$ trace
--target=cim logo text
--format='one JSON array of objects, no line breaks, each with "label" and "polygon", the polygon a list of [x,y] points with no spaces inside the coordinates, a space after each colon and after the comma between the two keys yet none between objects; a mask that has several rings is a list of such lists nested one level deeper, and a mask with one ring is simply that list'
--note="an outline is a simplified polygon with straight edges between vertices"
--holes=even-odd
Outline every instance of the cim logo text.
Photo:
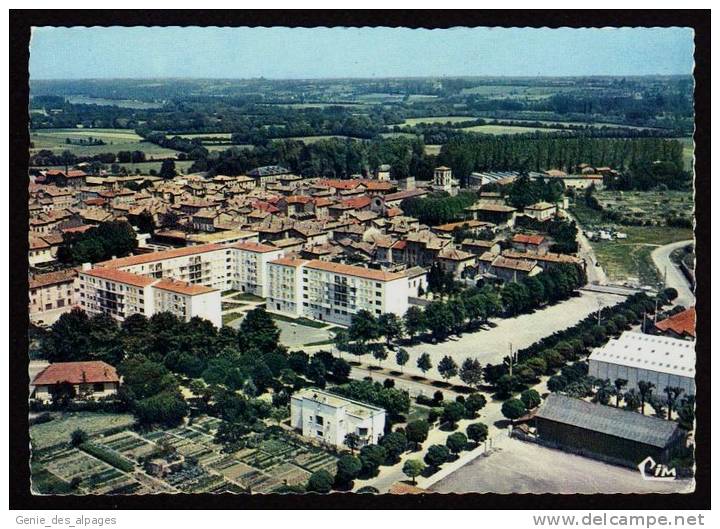
[{"label": "cim logo text", "polygon": [[668,480],[673,480],[677,478],[675,468],[670,468],[663,464],[656,463],[652,457],[648,456],[638,466],[643,479],[651,481]]}]

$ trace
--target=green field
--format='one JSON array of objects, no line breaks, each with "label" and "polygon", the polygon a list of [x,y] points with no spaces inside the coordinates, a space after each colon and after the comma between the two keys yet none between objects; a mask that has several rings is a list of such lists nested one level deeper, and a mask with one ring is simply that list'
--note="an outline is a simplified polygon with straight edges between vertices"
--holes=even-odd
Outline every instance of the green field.
[{"label": "green field", "polygon": [[[601,227],[615,230],[627,234],[627,239],[591,242],[598,261],[612,282],[622,282],[629,278],[636,278],[642,285],[658,286],[661,279],[659,272],[653,264],[650,255],[655,248],[674,242],[693,238],[693,230],[663,226],[627,226],[604,221],[599,211],[590,208],[579,202],[572,206],[571,212],[577,219],[583,230],[593,230]],[[663,206],[667,212],[671,207],[666,204],[658,206],[655,203],[656,193],[624,192],[630,202],[651,204],[658,209],[648,215],[655,215],[658,222],[663,221]],[[685,193],[675,193],[665,192],[664,195],[671,195],[677,209],[689,195]],[[605,195],[612,195],[612,192],[601,192],[596,194],[600,200]]]},{"label": "green field", "polygon": [[677,138],[682,143],[683,147],[683,158],[684,166],[685,170],[689,171],[693,169],[694,155],[694,142],[693,138]]},{"label": "green field", "polygon": [[439,155],[442,148],[442,145],[425,145],[425,154],[430,155],[435,155],[435,156]]},{"label": "green field", "polygon": [[434,116],[430,117],[407,118],[401,125],[408,126],[414,126],[421,123],[428,124],[438,124],[455,123],[459,123],[476,120],[478,118],[470,116]]},{"label": "green field", "polygon": [[359,140],[359,138],[354,138],[349,136],[337,135],[317,135],[315,136],[299,136],[295,137],[275,138],[272,139],[276,140],[293,140],[300,141],[306,144],[312,144],[323,140],[335,138],[344,140],[346,139]]},{"label": "green field", "polygon": [[82,429],[92,436],[101,432],[123,426],[130,426],[135,422],[131,414],[119,414],[92,412],[73,412],[69,413],[63,413],[50,422],[30,426],[30,439],[34,449],[42,449],[62,443],[69,442],[71,434],[75,429]]},{"label": "green field", "polygon": [[692,230],[662,227],[622,227],[621,230],[629,236],[624,240],[603,241],[593,242],[592,245],[599,263],[605,271],[611,281],[623,281],[629,278],[637,278],[641,284],[656,287],[661,285],[662,278],[660,272],[654,266],[650,255],[656,247],[682,240],[692,239],[693,235]]},{"label": "green field", "polygon": [[[35,153],[40,150],[50,150],[57,154],[65,151],[69,151],[78,156],[91,156],[102,153],[139,150],[145,152],[148,159],[175,158],[179,152],[162,147],[145,141],[132,130],[124,129],[44,129],[30,131],[30,140],[32,144],[31,153]],[[82,145],[66,143],[66,139],[75,140],[86,140],[91,137],[104,141],[105,145]]]},{"label": "green field", "polygon": [[168,136],[171,137],[177,136],[183,138],[190,139],[194,139],[198,138],[203,139],[216,139],[229,140],[232,136],[232,132],[210,132],[206,133],[189,133],[177,134],[167,133]]},{"label": "green field", "polygon": [[496,135],[513,134],[518,134],[538,132],[556,132],[561,129],[530,127],[502,125],[480,125],[478,126],[467,127],[458,129],[467,132],[471,132]]}]

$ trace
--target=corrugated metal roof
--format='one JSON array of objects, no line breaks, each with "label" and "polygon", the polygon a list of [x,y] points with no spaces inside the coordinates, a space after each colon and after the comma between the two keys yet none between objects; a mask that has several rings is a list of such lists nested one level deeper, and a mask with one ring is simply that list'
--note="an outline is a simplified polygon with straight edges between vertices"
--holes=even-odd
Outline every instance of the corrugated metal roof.
[{"label": "corrugated metal roof", "polygon": [[618,339],[609,341],[605,346],[594,351],[589,358],[590,362],[594,360],[624,366],[686,377],[694,377],[696,360],[695,343],[691,341],[661,336],[655,336],[636,332],[626,331]]},{"label": "corrugated metal roof", "polygon": [[591,403],[586,401],[557,394],[551,394],[536,414],[536,418],[544,419],[610,435],[616,437],[662,448],[666,446],[679,427],[675,422],[647,416],[634,412],[605,405]]}]

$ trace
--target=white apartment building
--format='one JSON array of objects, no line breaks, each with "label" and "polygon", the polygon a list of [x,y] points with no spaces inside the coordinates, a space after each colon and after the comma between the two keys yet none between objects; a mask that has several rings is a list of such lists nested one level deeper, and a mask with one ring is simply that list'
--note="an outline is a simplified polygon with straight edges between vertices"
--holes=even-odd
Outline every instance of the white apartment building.
[{"label": "white apartment building", "polygon": [[171,278],[220,290],[234,289],[264,297],[266,292],[264,276],[267,263],[282,256],[283,250],[271,246],[254,242],[244,241],[229,245],[224,245],[215,243],[199,245],[137,255],[98,263],[99,267],[118,269],[140,275],[148,275],[154,278]]},{"label": "white apartment building", "polygon": [[218,289],[222,291],[233,288],[233,262],[234,253],[232,247],[219,244],[205,244],[201,245],[142,254],[116,259],[99,263],[97,267],[119,270],[158,279],[165,277]]},{"label": "white apartment building", "polygon": [[268,285],[266,278],[268,263],[283,257],[284,250],[273,246],[254,242],[239,242],[231,246],[233,258],[232,279],[232,288],[261,297],[267,297]]},{"label": "white apartment building", "polygon": [[355,401],[314,388],[306,388],[294,394],[291,398],[291,426],[295,429],[301,431],[303,436],[315,440],[338,447],[344,447],[345,436],[349,433],[355,433],[360,439],[359,448],[368,444],[376,444],[384,432],[386,413],[384,409]]},{"label": "white apartment building", "polygon": [[686,340],[626,331],[617,339],[610,340],[606,345],[594,351],[589,358],[589,375],[597,378],[614,380],[621,378],[628,381],[627,389],[638,388],[638,381],[652,382],[655,386],[655,393],[661,395],[667,386],[684,388],[685,394],[695,394],[695,365],[696,361],[695,342]]},{"label": "white apartment building", "polygon": [[222,326],[221,305],[221,294],[219,290],[168,278],[159,279],[111,268],[85,269],[79,273],[79,281],[80,285],[79,302],[80,307],[90,314],[106,314],[121,322],[134,313],[150,317],[158,312],[167,311],[186,321],[196,316],[210,321],[217,327]]},{"label": "white apartment building", "polygon": [[187,321],[194,317],[199,317],[208,320],[218,328],[222,326],[221,297],[221,291],[200,285],[196,285],[168,278],[163,278],[152,285],[153,297],[153,312],[159,312],[168,311]]},{"label": "white apartment building", "polygon": [[405,272],[393,273],[356,266],[316,260],[291,259],[283,258],[268,263],[267,311],[295,317],[304,317],[346,325],[350,324],[353,315],[362,310],[367,310],[376,316],[385,313],[393,313],[401,317],[407,311],[410,292],[409,279]]}]

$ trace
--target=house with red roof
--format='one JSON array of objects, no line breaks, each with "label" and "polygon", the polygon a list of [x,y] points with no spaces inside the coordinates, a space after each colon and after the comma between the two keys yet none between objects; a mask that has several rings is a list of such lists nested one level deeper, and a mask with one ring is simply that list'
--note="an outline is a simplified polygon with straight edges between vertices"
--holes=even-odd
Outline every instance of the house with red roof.
[{"label": "house with red roof", "polygon": [[77,398],[85,400],[92,400],[116,395],[121,382],[115,367],[101,361],[84,361],[82,362],[63,362],[51,364],[38,374],[31,383],[33,390],[32,396],[36,399],[43,402],[51,402],[54,397],[61,394],[70,398]]},{"label": "house with red roof", "polygon": [[695,340],[696,334],[695,326],[696,324],[696,311],[694,306],[671,316],[655,324],[655,330],[657,334],[674,338],[691,340]]}]

